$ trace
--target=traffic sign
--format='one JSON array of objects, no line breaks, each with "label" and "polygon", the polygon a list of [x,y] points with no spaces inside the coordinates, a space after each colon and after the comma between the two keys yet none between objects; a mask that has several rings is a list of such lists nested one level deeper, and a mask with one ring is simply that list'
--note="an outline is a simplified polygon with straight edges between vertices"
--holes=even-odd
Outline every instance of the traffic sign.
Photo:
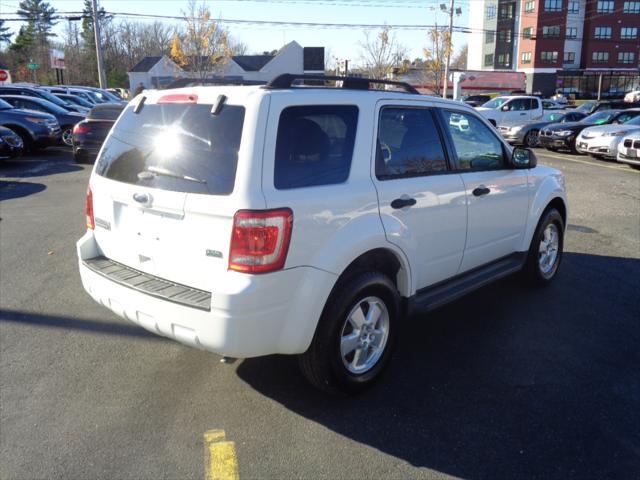
[{"label": "traffic sign", "polygon": [[29,63],[28,65],[27,63],[27,68],[31,70],[35,70],[38,69],[40,65],[36,63]]},{"label": "traffic sign", "polygon": [[7,80],[8,78],[8,72],[5,70],[0,70],[0,82],[3,82]]}]

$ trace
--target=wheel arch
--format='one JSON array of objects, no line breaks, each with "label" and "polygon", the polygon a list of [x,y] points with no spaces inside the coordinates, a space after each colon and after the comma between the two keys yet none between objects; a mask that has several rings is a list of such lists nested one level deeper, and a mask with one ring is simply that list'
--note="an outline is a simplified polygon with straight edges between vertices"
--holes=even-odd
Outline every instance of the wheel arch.
[{"label": "wheel arch", "polygon": [[551,208],[556,208],[559,212],[563,220],[565,233],[567,224],[569,211],[568,210],[568,204],[563,186],[553,179],[553,177],[549,177],[540,187],[532,201],[528,218],[526,231],[520,251],[528,251],[536,228],[544,213]]},{"label": "wheel arch", "polygon": [[[11,123],[7,123],[2,125],[3,126],[10,129],[20,136],[24,140],[31,142],[35,142],[35,138],[31,131],[24,127],[18,124]],[[27,146],[25,144],[25,149]]]}]

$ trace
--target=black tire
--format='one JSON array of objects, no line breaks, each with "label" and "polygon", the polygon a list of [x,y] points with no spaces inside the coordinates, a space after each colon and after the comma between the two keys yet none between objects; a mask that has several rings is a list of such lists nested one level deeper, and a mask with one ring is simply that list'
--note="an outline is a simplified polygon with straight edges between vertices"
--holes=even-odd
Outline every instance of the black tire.
[{"label": "black tire", "polygon": [[[533,236],[523,271],[526,280],[533,285],[544,286],[549,284],[555,277],[558,271],[563,255],[564,227],[564,223],[561,214],[554,208],[548,208],[543,214],[537,226]],[[542,270],[539,260],[539,250],[545,230],[551,223],[557,227],[558,239],[557,255],[550,271],[546,272]]]},{"label": "black tire", "polygon": [[524,145],[529,148],[534,148],[539,146],[538,136],[539,132],[537,129],[531,129],[526,135],[524,141]]},{"label": "black tire", "polygon": [[631,165],[629,165],[632,169],[636,170],[640,170],[640,165],[629,164]]},{"label": "black tire", "polygon": [[23,145],[23,152],[26,153],[30,152],[35,151],[34,144],[33,140],[31,136],[27,131],[17,127],[7,127],[9,128],[22,139]]},{"label": "black tire", "polygon": [[558,150],[557,148],[553,147],[545,147],[548,151],[555,152],[559,151]]},{"label": "black tire", "polygon": [[[376,271],[360,271],[346,277],[338,282],[328,299],[321,317],[311,344],[307,352],[299,356],[299,364],[302,372],[311,384],[325,392],[355,394],[371,386],[379,377],[391,359],[401,315],[400,298],[395,285],[386,275]],[[361,374],[352,373],[344,364],[340,346],[340,341],[350,313],[368,297],[375,297],[383,302],[388,312],[388,336],[382,352],[375,364]]]}]

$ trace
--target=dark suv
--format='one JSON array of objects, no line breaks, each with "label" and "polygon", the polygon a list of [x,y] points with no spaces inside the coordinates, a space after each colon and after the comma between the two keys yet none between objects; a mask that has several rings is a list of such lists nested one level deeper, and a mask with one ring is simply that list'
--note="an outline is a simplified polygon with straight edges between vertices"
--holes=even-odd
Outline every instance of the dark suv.
[{"label": "dark suv", "polygon": [[31,150],[55,145],[60,142],[61,134],[61,130],[58,122],[52,115],[38,112],[18,109],[13,108],[10,104],[0,99],[0,125],[9,128],[22,138],[25,150]]}]

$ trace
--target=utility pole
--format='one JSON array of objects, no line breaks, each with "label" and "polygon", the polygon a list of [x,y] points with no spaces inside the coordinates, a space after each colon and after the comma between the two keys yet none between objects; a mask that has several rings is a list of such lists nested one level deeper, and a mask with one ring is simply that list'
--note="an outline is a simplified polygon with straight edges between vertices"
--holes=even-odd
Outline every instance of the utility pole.
[{"label": "utility pole", "polygon": [[106,76],[104,70],[102,54],[100,27],[98,13],[97,0],[92,0],[93,21],[95,40],[96,50],[97,64],[99,80],[99,86],[103,89],[107,87]]},{"label": "utility pole", "polygon": [[443,98],[447,99],[449,69],[451,52],[452,48],[452,43],[454,7],[454,0],[450,0],[449,15],[448,41],[446,46],[447,50],[444,78],[443,85]]}]

